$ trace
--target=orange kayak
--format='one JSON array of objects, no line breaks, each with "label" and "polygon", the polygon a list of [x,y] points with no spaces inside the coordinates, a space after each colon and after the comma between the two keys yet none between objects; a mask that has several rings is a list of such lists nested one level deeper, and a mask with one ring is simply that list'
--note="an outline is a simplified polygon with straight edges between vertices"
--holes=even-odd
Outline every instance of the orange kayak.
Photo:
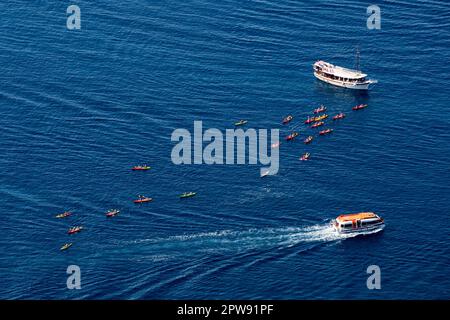
[{"label": "orange kayak", "polygon": [[319,121],[321,122],[317,122],[312,125],[311,128],[316,128],[325,124],[324,123],[323,121]]}]

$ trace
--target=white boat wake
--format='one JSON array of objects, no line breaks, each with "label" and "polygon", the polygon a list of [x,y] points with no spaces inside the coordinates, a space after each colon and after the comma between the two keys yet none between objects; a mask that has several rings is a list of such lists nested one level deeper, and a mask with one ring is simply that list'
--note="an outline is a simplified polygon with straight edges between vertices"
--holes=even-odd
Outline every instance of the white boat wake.
[{"label": "white boat wake", "polygon": [[142,254],[151,252],[161,259],[161,255],[166,256],[189,255],[196,252],[211,253],[225,253],[233,252],[238,253],[251,250],[282,249],[304,244],[320,243],[338,241],[348,238],[356,237],[359,234],[339,234],[328,224],[323,224],[306,227],[296,227],[253,229],[242,231],[223,230],[221,231],[179,235],[162,238],[144,239],[132,241],[132,244],[140,246],[139,250]]}]

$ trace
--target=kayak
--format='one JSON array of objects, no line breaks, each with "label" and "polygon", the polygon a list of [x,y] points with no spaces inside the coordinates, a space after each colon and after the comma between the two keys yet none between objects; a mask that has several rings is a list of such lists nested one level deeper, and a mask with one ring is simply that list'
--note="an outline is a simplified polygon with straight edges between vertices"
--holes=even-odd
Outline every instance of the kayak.
[{"label": "kayak", "polygon": [[149,166],[143,165],[145,166],[136,166],[132,167],[132,170],[135,171],[145,171],[151,169],[151,167]]},{"label": "kayak", "polygon": [[323,120],[329,117],[328,116],[327,114],[323,114],[323,115],[315,117],[314,120],[315,121],[317,121],[315,122]]},{"label": "kayak", "polygon": [[64,212],[64,213],[56,215],[55,217],[58,218],[64,218],[72,215],[72,213],[70,212]]},{"label": "kayak", "polygon": [[293,120],[293,116],[292,115],[288,115],[288,116],[284,118],[282,123],[284,124],[288,124],[289,122]]},{"label": "kayak", "polygon": [[313,111],[315,115],[316,114],[326,111],[328,109],[324,106],[322,106],[318,108]]},{"label": "kayak", "polygon": [[73,227],[68,230],[68,234],[74,234],[79,232],[84,229],[83,228],[82,226],[75,226],[77,227]]},{"label": "kayak", "polygon": [[309,124],[315,121],[315,117],[308,117],[305,121],[304,123],[307,124]]},{"label": "kayak", "polygon": [[303,161],[307,161],[309,159],[310,155],[310,153],[305,153],[305,154],[301,156],[299,160]]},{"label": "kayak", "polygon": [[334,116],[333,117],[332,119],[335,120],[337,120],[345,118],[347,116],[343,113],[340,113]]},{"label": "kayak", "polygon": [[106,213],[106,217],[113,217],[119,214],[120,212],[120,210],[114,209],[115,210],[111,210]]},{"label": "kayak", "polygon": [[358,110],[363,109],[369,106],[366,104],[361,104],[359,105],[358,105],[352,108],[352,110]]},{"label": "kayak", "polygon": [[62,251],[66,250],[72,246],[72,243],[67,243],[63,245],[60,249]]},{"label": "kayak", "polygon": [[313,138],[313,136],[308,136],[304,141],[305,144],[308,144],[312,142]]},{"label": "kayak", "polygon": [[248,121],[246,120],[240,120],[240,121],[235,123],[234,125],[237,126],[241,126],[247,124]]},{"label": "kayak", "polygon": [[279,142],[277,143],[273,143],[271,146],[271,148],[278,148],[279,147],[281,143]]},{"label": "kayak", "polygon": [[323,130],[318,133],[321,135],[325,135],[330,133],[333,132],[333,129],[325,129],[327,130]]},{"label": "kayak", "polygon": [[179,198],[187,198],[192,197],[196,195],[196,192],[185,192],[179,196],[181,197]]},{"label": "kayak", "polygon": [[300,134],[297,132],[295,132],[291,134],[286,137],[286,140],[289,141],[295,139],[295,137],[296,137]]},{"label": "kayak", "polygon": [[150,202],[154,200],[151,198],[146,197],[142,197],[142,198],[137,199],[133,201],[133,202],[137,204]]},{"label": "kayak", "polygon": [[320,126],[324,125],[324,122],[320,121],[321,122],[317,122],[312,125],[311,128],[316,128]]}]

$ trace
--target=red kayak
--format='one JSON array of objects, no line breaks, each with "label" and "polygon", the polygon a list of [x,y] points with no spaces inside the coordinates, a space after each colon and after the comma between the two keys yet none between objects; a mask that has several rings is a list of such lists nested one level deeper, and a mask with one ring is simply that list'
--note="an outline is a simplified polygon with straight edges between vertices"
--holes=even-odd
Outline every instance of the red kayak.
[{"label": "red kayak", "polygon": [[313,111],[315,115],[316,114],[326,111],[328,109],[324,106],[322,106],[318,108]]},{"label": "red kayak", "polygon": [[309,124],[315,121],[315,117],[308,117],[305,121],[304,123],[307,124]]},{"label": "red kayak", "polygon": [[73,227],[68,230],[68,234],[74,234],[79,232],[84,229],[83,228],[82,226],[75,226],[77,227]]},{"label": "red kayak", "polygon": [[133,201],[133,202],[137,204],[150,202],[154,200],[152,198],[144,197],[139,197],[139,198]]},{"label": "red kayak", "polygon": [[113,217],[119,214],[120,212],[120,210],[114,209],[115,210],[111,210],[106,213],[106,217]]},{"label": "red kayak", "polygon": [[146,165],[142,166],[136,166],[132,167],[132,170],[135,171],[146,171],[150,169],[152,167],[150,167]]},{"label": "red kayak", "polygon": [[292,115],[288,115],[288,116],[284,118],[282,123],[284,124],[288,124],[289,122],[293,120],[293,116]]},{"label": "red kayak", "polygon": [[323,130],[318,133],[321,135],[325,135],[330,133],[333,132],[333,129],[325,129],[327,130]]},{"label": "red kayak", "polygon": [[286,140],[289,141],[295,139],[295,137],[296,137],[300,134],[297,132],[295,132],[291,134],[286,137]]},{"label": "red kayak", "polygon": [[313,138],[313,136],[308,136],[304,141],[305,144],[308,144],[312,142]]},{"label": "red kayak", "polygon": [[310,156],[310,153],[305,153],[305,154],[301,156],[299,160],[304,161],[305,161],[309,160]]},{"label": "red kayak", "polygon": [[365,108],[369,106],[366,104],[361,104],[359,105],[358,105],[352,108],[352,110],[360,110]]},{"label": "red kayak", "polygon": [[343,113],[340,113],[334,116],[333,117],[332,119],[335,120],[337,120],[345,118],[347,116]]},{"label": "red kayak", "polygon": [[320,121],[321,122],[317,122],[312,125],[311,128],[316,128],[320,126],[324,125],[324,122]]}]

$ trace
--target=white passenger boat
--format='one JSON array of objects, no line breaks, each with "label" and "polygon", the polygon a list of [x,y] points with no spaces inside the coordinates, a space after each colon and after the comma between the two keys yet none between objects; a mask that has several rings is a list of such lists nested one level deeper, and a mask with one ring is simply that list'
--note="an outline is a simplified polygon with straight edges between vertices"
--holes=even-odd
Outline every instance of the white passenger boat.
[{"label": "white passenger boat", "polygon": [[384,229],[385,224],[383,219],[376,214],[372,212],[362,212],[360,213],[346,214],[338,216],[337,218],[331,221],[331,224],[337,233],[344,234],[357,233],[364,234],[375,233],[380,231]]},{"label": "white passenger boat", "polygon": [[346,88],[360,90],[368,90],[370,86],[378,82],[377,80],[369,79],[367,74],[361,72],[359,66],[359,51],[357,54],[357,70],[350,69],[334,65],[330,63],[321,60],[314,63],[313,68],[315,77],[320,80],[333,85]]}]

